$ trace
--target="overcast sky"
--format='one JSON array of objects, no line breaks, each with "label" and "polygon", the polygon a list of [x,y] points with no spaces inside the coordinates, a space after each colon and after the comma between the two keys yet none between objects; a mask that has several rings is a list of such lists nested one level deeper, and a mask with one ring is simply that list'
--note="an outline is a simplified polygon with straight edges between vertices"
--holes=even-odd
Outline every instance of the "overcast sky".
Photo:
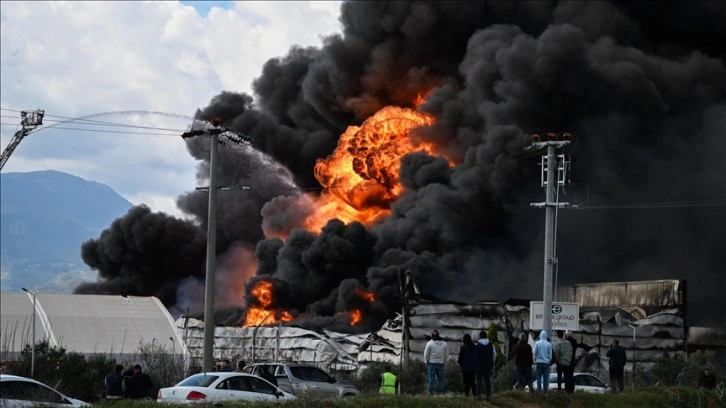
[{"label": "overcast sky", "polygon": [[[42,129],[27,136],[16,149],[3,169],[3,173],[57,170],[108,185],[134,204],[146,204],[154,210],[181,216],[173,202],[177,196],[196,187],[196,166],[177,130],[186,130],[196,109],[205,107],[212,97],[223,91],[251,93],[251,83],[258,76],[265,61],[285,54],[291,45],[320,46],[322,37],[341,31],[338,21],[340,2],[267,1],[221,2],[57,2],[2,1],[0,8],[1,45],[1,148],[5,150],[20,122],[20,110],[44,109],[46,114]],[[112,123],[170,129],[166,130],[108,126]],[[133,113],[127,111],[167,113]],[[83,117],[87,120],[67,120]]]}]

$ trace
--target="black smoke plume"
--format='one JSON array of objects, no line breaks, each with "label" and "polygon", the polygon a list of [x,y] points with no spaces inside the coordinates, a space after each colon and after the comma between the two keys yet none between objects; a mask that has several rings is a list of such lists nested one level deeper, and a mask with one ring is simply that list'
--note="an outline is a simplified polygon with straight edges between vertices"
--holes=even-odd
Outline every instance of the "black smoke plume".
[{"label": "black smoke plume", "polygon": [[[292,47],[287,55],[268,61],[253,86],[255,96],[224,92],[196,113],[199,120],[221,117],[225,127],[252,136],[252,148],[228,144],[221,147],[220,185],[250,185],[252,190],[220,193],[217,250],[221,256],[236,248],[255,248],[256,274],[246,285],[248,303],[250,286],[262,279],[275,283],[276,306],[295,312],[305,324],[352,330],[371,329],[400,308],[399,271],[410,270],[421,289],[442,298],[467,301],[541,297],[544,212],[529,204],[545,200],[536,157],[523,151],[530,134],[545,131],[571,131],[576,137],[565,151],[572,159],[572,183],[560,192],[559,201],[582,205],[583,209],[558,210],[558,284],[632,280],[688,278],[690,323],[726,323],[726,308],[713,302],[726,292],[723,276],[726,266],[726,222],[726,75],[723,40],[726,36],[726,8],[722,2],[600,2],[408,1],[404,2],[345,2],[341,8],[342,33],[326,38],[320,48]],[[436,125],[418,131],[459,164],[450,169],[446,160],[418,153],[403,157],[399,178],[407,190],[391,207],[391,216],[371,227],[333,220],[319,233],[295,228],[312,210],[293,198],[320,187],[313,176],[314,163],[332,152],[341,133],[389,104],[411,108],[417,95],[430,92],[420,110],[436,117]],[[169,307],[198,307],[190,293],[201,288],[187,282],[203,280],[207,195],[192,192],[180,197],[177,204],[194,219],[186,222],[137,208],[83,247],[84,261],[99,270],[101,281],[79,287],[82,292],[158,295]],[[209,140],[199,137],[189,142],[189,152],[200,161],[199,182],[207,180]],[[346,311],[365,307],[366,323],[358,328],[347,327]],[[356,288],[375,293],[375,303],[362,304]],[[263,229],[290,232],[285,241],[264,235]],[[229,273],[224,279],[243,279],[241,274]]]}]

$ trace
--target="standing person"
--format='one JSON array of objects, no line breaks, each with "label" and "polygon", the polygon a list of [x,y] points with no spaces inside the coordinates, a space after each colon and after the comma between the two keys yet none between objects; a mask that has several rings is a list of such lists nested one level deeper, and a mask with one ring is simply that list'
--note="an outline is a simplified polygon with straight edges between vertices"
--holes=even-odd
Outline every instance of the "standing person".
[{"label": "standing person", "polygon": [[712,389],[716,388],[716,379],[714,375],[710,372],[709,368],[704,368],[703,374],[699,382],[699,388]]},{"label": "standing person", "polygon": [[128,382],[131,377],[135,374],[134,369],[134,364],[129,364],[127,369],[123,372],[123,383],[124,395],[127,396]]},{"label": "standing person", "polygon": [[574,373],[576,362],[576,350],[578,346],[576,341],[572,335],[572,331],[568,330],[565,333],[565,339],[571,343],[572,349],[570,364],[567,369],[565,377],[565,391],[570,394],[574,393],[575,388],[574,379]]},{"label": "standing person", "polygon": [[427,366],[428,386],[428,393],[433,394],[435,389],[434,385],[436,379],[437,383],[436,392],[441,393],[445,392],[444,368],[447,355],[447,344],[441,339],[437,330],[432,330],[431,338],[425,346],[424,355],[424,361]]},{"label": "standing person", "polygon": [[549,384],[550,367],[552,358],[552,346],[548,339],[546,331],[543,330],[539,335],[539,339],[535,344],[533,351],[533,356],[536,366],[536,370],[537,390],[546,396],[548,390]]},{"label": "standing person", "polygon": [[278,383],[276,378],[274,374],[270,371],[271,367],[269,366],[262,366],[262,368],[260,376],[272,384],[277,387]]},{"label": "standing person", "polygon": [[237,367],[236,372],[244,372],[244,370],[246,366],[246,362],[242,360],[241,360],[237,362]]},{"label": "standing person", "polygon": [[692,382],[692,378],[691,374],[688,370],[688,368],[684,366],[679,374],[677,375],[676,380],[676,385],[679,387],[685,387],[690,386]]},{"label": "standing person", "polygon": [[[487,333],[485,330],[481,330],[479,334],[479,339],[476,345],[476,351],[477,369],[476,373],[477,389],[477,396],[480,398],[483,390],[485,391],[485,399],[488,400],[491,398],[492,384],[492,373],[496,356],[496,350],[487,337]],[[486,389],[482,390],[482,381],[483,381]]]},{"label": "standing person", "polygon": [[141,365],[137,364],[134,367],[135,374],[128,379],[127,390],[126,390],[128,398],[133,399],[144,399],[148,397],[149,391],[153,388],[153,384],[149,376],[142,371]]},{"label": "standing person", "polygon": [[123,387],[124,379],[122,374],[124,369],[123,365],[117,364],[113,372],[109,373],[105,378],[104,382],[106,387],[106,398],[109,400],[123,399]]},{"label": "standing person", "polygon": [[458,359],[458,363],[460,367],[462,375],[465,396],[469,396],[469,390],[475,398],[477,395],[477,388],[475,384],[475,374],[477,365],[475,345],[470,334],[466,333],[463,337],[463,343],[460,348]]},{"label": "standing person", "polygon": [[[567,388],[569,381],[568,377],[572,354],[572,346],[570,342],[564,338],[564,333],[561,329],[556,332],[557,338],[554,344],[554,352],[557,374],[557,392],[560,393],[564,392]],[[564,389],[562,386],[564,382]]]},{"label": "standing person", "polygon": [[397,391],[397,386],[398,384],[396,375],[392,373],[391,365],[385,365],[384,370],[379,379],[379,394],[386,395],[395,395]]},{"label": "standing person", "polygon": [[513,356],[515,367],[516,387],[519,389],[524,389],[525,385],[529,387],[530,392],[534,393],[532,375],[532,365],[534,364],[532,347],[527,343],[527,334],[520,334],[519,342],[513,347]]},{"label": "standing person", "polygon": [[232,372],[233,370],[230,363],[231,362],[227,359],[225,359],[221,361],[221,366],[220,371],[225,372]]},{"label": "standing person", "polygon": [[624,390],[624,367],[627,361],[625,350],[619,346],[619,341],[615,338],[611,343],[608,351],[606,355],[609,359],[609,367],[610,379],[613,392],[616,393]]}]

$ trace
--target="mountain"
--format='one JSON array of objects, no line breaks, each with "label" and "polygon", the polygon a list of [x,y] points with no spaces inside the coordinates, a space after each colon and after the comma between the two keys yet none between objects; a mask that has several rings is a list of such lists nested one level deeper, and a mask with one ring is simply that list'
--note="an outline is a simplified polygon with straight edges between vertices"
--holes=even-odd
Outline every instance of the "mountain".
[{"label": "mountain", "polygon": [[18,290],[22,287],[51,292],[69,292],[81,281],[95,279],[96,271],[90,271],[81,258],[81,244],[89,239],[98,238],[102,230],[108,227],[112,221],[124,215],[133,205],[106,185],[57,171],[36,171],[38,172],[0,174],[0,282],[3,291]]}]

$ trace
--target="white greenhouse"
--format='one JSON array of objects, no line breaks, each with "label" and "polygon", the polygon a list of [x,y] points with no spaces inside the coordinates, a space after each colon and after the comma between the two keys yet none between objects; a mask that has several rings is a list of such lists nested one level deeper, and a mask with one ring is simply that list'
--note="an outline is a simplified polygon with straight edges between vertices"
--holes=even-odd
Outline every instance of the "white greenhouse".
[{"label": "white greenhouse", "polygon": [[132,361],[141,353],[162,353],[171,354],[188,362],[189,353],[182,339],[177,333],[173,319],[158,298],[129,296],[57,294],[22,292],[1,292],[0,297],[0,361],[16,361],[24,347],[32,343],[33,335],[37,343],[47,340],[50,346],[64,347],[66,351],[79,353],[87,356],[100,354],[119,361]]}]

